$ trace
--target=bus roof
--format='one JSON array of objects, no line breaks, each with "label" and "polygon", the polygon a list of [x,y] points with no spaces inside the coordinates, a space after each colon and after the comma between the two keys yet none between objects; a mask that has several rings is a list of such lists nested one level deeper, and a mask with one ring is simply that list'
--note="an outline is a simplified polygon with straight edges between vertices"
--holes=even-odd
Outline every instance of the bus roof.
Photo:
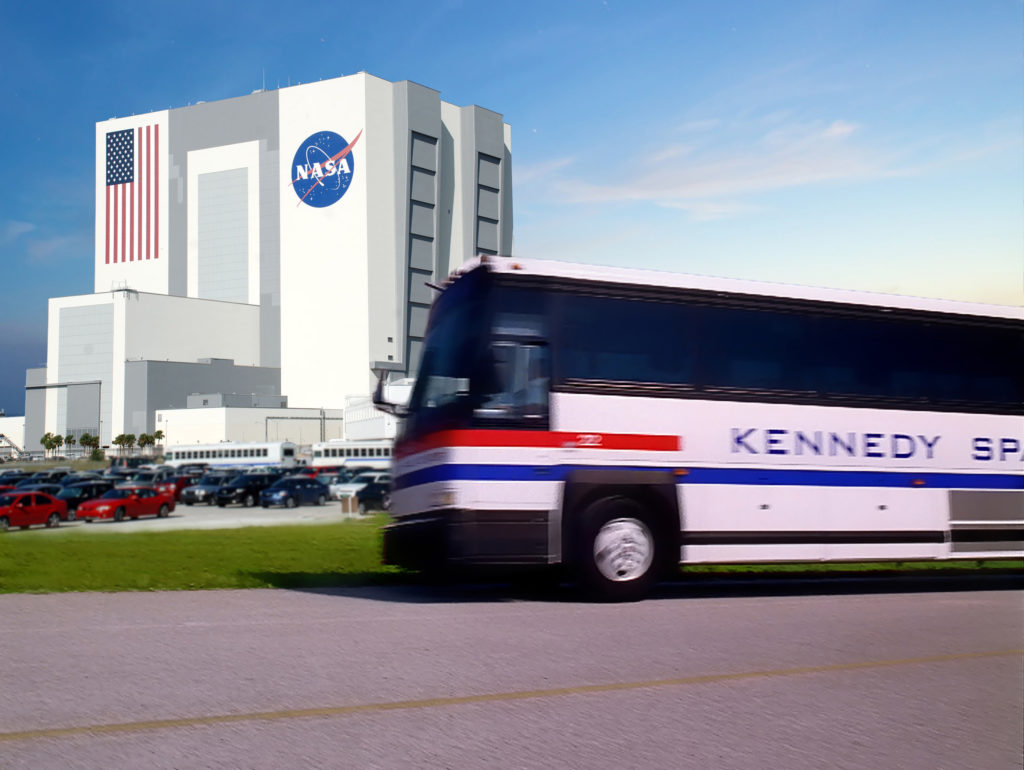
[{"label": "bus roof", "polygon": [[483,264],[492,272],[540,276],[588,282],[643,286],[653,286],[750,295],[917,310],[978,316],[1024,319],[1024,308],[1011,306],[848,290],[812,287],[793,284],[762,282],[642,269],[605,266],[547,260],[482,255],[466,261],[453,275],[453,279]]}]

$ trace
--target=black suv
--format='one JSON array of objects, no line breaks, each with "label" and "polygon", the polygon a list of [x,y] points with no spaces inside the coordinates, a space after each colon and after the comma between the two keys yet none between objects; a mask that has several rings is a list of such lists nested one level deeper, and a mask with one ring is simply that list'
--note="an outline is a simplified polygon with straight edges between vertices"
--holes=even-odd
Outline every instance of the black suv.
[{"label": "black suv", "polygon": [[259,499],[260,491],[272,485],[281,478],[281,474],[265,473],[241,474],[220,487],[216,494],[216,501],[218,506],[223,507],[237,502],[245,507],[252,507]]},{"label": "black suv", "polygon": [[189,506],[199,503],[213,505],[216,501],[217,493],[220,487],[239,475],[237,471],[217,471],[207,473],[193,485],[183,489],[181,495],[181,502]]},{"label": "black suv", "polygon": [[88,500],[96,498],[113,488],[113,483],[108,480],[97,479],[95,480],[78,482],[63,486],[55,496],[59,499],[64,500],[68,509],[68,520],[73,521],[75,512],[79,504]]}]

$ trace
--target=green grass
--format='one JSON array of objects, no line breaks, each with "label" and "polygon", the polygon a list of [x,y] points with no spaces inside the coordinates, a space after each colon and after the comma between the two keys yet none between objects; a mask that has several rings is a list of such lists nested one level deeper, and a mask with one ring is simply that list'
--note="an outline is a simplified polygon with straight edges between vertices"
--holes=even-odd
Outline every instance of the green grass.
[{"label": "green grass", "polygon": [[[77,591],[127,591],[273,587],[305,588],[407,583],[415,579],[410,573],[380,564],[381,528],[388,517],[378,516],[320,525],[291,525],[214,530],[117,533],[76,531],[72,529],[13,531],[0,535],[0,593],[43,593]],[[681,568],[683,580],[850,575],[855,574],[955,574],[975,571],[1024,573],[1024,560],[928,561],[866,563],[834,563],[694,565]]]},{"label": "green grass", "polygon": [[402,571],[380,564],[382,516],[323,525],[294,525],[153,533],[86,533],[39,530],[14,531],[0,535],[0,593],[169,590],[270,587],[292,588],[372,584],[393,581]]},{"label": "green grass", "polygon": [[94,461],[85,459],[69,460],[15,461],[0,464],[0,471],[17,469],[35,472],[59,468],[70,468],[76,472],[92,471],[96,472],[105,470],[110,464],[109,460]]}]

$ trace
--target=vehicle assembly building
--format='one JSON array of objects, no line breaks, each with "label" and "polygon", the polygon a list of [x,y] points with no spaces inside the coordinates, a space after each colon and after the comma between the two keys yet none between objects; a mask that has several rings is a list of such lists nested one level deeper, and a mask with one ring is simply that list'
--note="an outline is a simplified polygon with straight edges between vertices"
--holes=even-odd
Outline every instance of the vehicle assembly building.
[{"label": "vehicle assembly building", "polygon": [[[368,395],[373,384],[372,368],[387,369],[399,378],[415,373],[434,284],[468,258],[480,253],[512,253],[511,130],[499,114],[476,106],[458,107],[441,100],[437,91],[406,81],[393,83],[362,73],[235,98],[100,122],[96,127],[94,294],[50,299],[46,367],[26,372],[25,448],[36,451],[41,434],[98,434],[104,446],[119,434],[164,431],[169,444],[199,440],[174,433],[173,411],[215,402],[220,409],[343,409],[347,399]],[[170,429],[156,423],[158,410],[171,419]]]}]

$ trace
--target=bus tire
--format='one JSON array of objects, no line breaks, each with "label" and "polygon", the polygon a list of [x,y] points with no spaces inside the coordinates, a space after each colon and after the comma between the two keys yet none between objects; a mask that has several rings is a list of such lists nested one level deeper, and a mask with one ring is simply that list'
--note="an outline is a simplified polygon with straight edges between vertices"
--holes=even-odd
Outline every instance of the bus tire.
[{"label": "bus tire", "polygon": [[630,497],[614,496],[599,499],[589,504],[584,510],[580,519],[574,564],[579,584],[589,596],[606,601],[635,601],[643,598],[658,579],[659,565],[664,561],[662,551],[665,545],[657,536],[659,530],[656,523],[644,507]]}]

